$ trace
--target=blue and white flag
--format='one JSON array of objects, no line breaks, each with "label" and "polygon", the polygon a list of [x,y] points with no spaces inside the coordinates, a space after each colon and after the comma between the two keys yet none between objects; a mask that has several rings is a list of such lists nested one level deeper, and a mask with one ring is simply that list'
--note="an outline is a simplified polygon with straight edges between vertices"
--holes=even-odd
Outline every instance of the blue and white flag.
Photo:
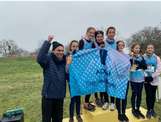
[{"label": "blue and white flag", "polygon": [[108,49],[104,49],[107,53],[106,57],[105,58],[105,65],[101,62],[100,49],[89,49],[80,51],[73,55],[72,62],[69,68],[70,80],[69,85],[70,83],[70,92],[72,97],[75,96],[80,96],[90,94],[97,92],[106,92],[111,96],[112,96],[123,99],[125,98],[126,91],[128,79],[128,69],[130,65],[130,64],[127,58],[126,58],[118,52],[110,48]]}]

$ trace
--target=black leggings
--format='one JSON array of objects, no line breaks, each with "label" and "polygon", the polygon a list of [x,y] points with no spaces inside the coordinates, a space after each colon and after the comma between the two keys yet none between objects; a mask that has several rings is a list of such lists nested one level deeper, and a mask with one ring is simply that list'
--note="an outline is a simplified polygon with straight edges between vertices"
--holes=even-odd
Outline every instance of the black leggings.
[{"label": "black leggings", "polygon": [[114,104],[115,102],[115,97],[112,97],[111,95],[110,99],[111,101],[110,102]]},{"label": "black leggings", "polygon": [[[117,107],[118,114],[125,114],[126,110],[127,101],[128,89],[129,85],[128,83],[127,87],[125,99],[122,99],[116,98],[116,109]],[[122,104],[121,105],[121,103],[122,103]]]},{"label": "black leggings", "polygon": [[44,97],[42,97],[42,122],[62,122],[63,118],[63,107],[64,99],[48,99]]},{"label": "black leggings", "polygon": [[[90,102],[90,98],[91,94],[87,95],[85,97],[85,103],[89,103]],[[95,98],[97,99],[98,98],[98,94],[96,92],[95,94]]]},{"label": "black leggings", "polygon": [[146,95],[146,99],[147,109],[150,110],[152,109],[153,111],[155,102],[156,96],[156,94],[157,86],[153,86],[150,84],[146,83],[144,84]]},{"label": "black leggings", "polygon": [[76,113],[78,117],[80,115],[81,101],[81,97],[79,96],[75,96],[71,98],[70,107],[69,105],[70,113],[70,118],[73,118],[74,114],[75,104],[76,106]]},{"label": "black leggings", "polygon": [[107,93],[108,92],[101,92],[100,95],[102,101],[105,100],[103,101],[109,103],[109,98],[107,97],[109,97]]},{"label": "black leggings", "polygon": [[132,108],[134,111],[135,109],[138,110],[140,109],[142,94],[143,84],[143,82],[139,83],[133,82],[131,82],[132,94],[131,100]]}]

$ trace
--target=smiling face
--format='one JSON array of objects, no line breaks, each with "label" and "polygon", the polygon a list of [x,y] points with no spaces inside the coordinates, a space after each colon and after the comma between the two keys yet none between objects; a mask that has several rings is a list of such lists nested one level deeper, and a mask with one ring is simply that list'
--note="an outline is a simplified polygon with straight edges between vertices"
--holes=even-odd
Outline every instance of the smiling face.
[{"label": "smiling face", "polygon": [[78,42],[72,42],[70,48],[71,53],[72,52],[76,50],[78,50]]},{"label": "smiling face", "polygon": [[134,55],[138,55],[140,52],[140,45],[136,44],[138,45],[135,45],[132,49],[133,54],[134,52]]},{"label": "smiling face", "polygon": [[104,41],[104,36],[100,33],[98,34],[97,34],[96,38],[96,42],[100,44],[101,43]]},{"label": "smiling face", "polygon": [[113,26],[109,27],[108,28],[106,32],[106,34],[107,38],[113,40],[116,34],[116,30],[115,27],[111,27]]},{"label": "smiling face", "polygon": [[109,29],[108,33],[107,34],[108,38],[110,39],[114,39],[115,35],[115,29]]},{"label": "smiling face", "polygon": [[59,46],[54,50],[52,51],[56,57],[60,60],[62,60],[64,55],[64,47],[63,46]]},{"label": "smiling face", "polygon": [[147,54],[149,54],[150,55],[154,53],[154,45],[150,44],[148,45],[147,46],[146,50]]},{"label": "smiling face", "polygon": [[96,30],[93,28],[89,28],[91,29],[88,29],[86,33],[86,37],[90,40],[92,40],[94,38],[95,32]]},{"label": "smiling face", "polygon": [[117,45],[118,50],[119,52],[123,52],[123,50],[125,47],[125,43],[123,41],[119,41]]}]

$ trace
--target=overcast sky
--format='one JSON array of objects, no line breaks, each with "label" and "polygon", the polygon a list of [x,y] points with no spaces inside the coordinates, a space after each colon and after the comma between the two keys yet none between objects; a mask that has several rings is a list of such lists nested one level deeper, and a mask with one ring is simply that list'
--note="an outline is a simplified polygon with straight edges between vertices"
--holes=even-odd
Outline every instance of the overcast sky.
[{"label": "overcast sky", "polygon": [[27,2],[0,2],[0,40],[5,39],[13,39],[20,47],[25,49],[29,51],[32,51],[38,47],[40,43],[40,41],[46,39],[48,34],[54,34],[56,39],[66,45],[70,40],[75,39],[79,40],[83,36],[85,32],[87,27],[94,26],[99,29],[106,28],[111,25],[116,26],[118,33],[118,38],[125,39],[129,37],[134,33],[142,29],[146,26],[159,26],[161,19],[161,2],[53,2],[55,1],[47,2],[34,2],[31,1]]}]

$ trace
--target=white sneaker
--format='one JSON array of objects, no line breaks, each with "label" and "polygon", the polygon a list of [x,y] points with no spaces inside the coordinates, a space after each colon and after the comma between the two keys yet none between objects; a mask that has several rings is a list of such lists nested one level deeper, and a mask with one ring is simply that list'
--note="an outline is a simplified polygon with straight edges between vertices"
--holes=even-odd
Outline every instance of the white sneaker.
[{"label": "white sneaker", "polygon": [[109,105],[107,102],[105,103],[104,104],[102,107],[103,110],[107,110]]},{"label": "white sneaker", "polygon": [[113,111],[115,110],[115,105],[116,104],[112,103],[110,105],[110,110]]}]

